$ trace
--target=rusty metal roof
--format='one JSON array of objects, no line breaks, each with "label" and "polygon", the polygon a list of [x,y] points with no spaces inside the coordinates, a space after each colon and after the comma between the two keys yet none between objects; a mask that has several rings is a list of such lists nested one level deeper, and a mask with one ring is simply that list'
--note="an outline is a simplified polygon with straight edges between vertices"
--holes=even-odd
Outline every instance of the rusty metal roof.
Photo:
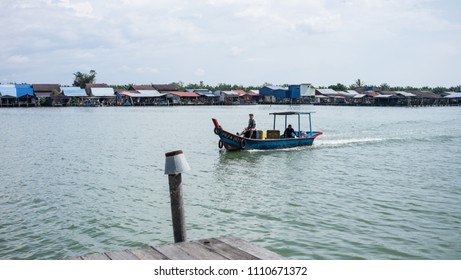
[{"label": "rusty metal roof", "polygon": [[197,97],[200,96],[196,93],[192,92],[170,92],[168,93],[172,94],[182,97]]}]

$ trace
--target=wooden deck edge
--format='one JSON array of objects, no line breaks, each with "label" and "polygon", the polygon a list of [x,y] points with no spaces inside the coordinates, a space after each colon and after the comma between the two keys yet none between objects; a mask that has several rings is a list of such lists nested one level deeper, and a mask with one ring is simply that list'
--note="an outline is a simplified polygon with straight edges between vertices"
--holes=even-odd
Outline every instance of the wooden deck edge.
[{"label": "wooden deck edge", "polygon": [[164,244],[156,246],[148,246],[141,248],[135,248],[118,251],[99,253],[94,253],[82,256],[64,258],[64,260],[282,260],[286,258],[262,247],[253,244],[237,237],[229,235],[224,236],[169,244]]}]

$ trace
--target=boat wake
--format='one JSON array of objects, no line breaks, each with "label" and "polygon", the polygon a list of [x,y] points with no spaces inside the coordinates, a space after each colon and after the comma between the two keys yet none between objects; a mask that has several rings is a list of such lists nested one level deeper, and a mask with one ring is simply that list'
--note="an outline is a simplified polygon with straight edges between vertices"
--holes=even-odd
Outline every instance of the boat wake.
[{"label": "boat wake", "polygon": [[361,144],[377,142],[381,142],[386,141],[391,139],[382,138],[354,138],[350,139],[346,139],[328,140],[316,141],[313,146],[320,147],[342,146],[346,145],[355,144]]},{"label": "boat wake", "polygon": [[[346,139],[326,140],[320,139],[316,140],[312,146],[295,147],[272,150],[272,154],[275,151],[288,151],[308,149],[316,148],[339,147],[350,145],[358,145],[362,144],[377,143],[392,140],[398,140],[398,138],[391,138],[393,139],[385,138],[380,138],[374,137],[376,138],[358,138]],[[244,152],[255,153],[267,153],[269,150],[248,150]]]}]

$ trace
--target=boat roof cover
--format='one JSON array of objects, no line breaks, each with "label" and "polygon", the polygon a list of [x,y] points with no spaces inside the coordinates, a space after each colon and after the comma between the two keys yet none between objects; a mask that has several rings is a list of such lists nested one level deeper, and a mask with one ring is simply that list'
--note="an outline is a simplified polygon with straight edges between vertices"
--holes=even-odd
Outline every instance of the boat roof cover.
[{"label": "boat roof cover", "polygon": [[307,114],[316,113],[313,111],[308,111],[310,112],[302,111],[288,111],[286,112],[278,112],[268,113],[271,115],[294,115]]}]

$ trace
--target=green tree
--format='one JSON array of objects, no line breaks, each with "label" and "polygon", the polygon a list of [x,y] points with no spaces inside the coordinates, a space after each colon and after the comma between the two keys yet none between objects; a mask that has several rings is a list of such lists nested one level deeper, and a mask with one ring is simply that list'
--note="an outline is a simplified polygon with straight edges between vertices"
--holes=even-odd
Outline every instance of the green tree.
[{"label": "green tree", "polygon": [[50,94],[50,96],[56,96],[60,95],[60,92],[57,90],[55,89],[54,88]]},{"label": "green tree", "polygon": [[428,92],[433,91],[431,90],[433,89],[428,86],[424,86],[419,89],[422,91],[424,91]]},{"label": "green tree", "polygon": [[386,83],[384,83],[380,85],[379,88],[384,91],[388,91],[392,88]]},{"label": "green tree", "polygon": [[457,92],[461,92],[461,85],[457,85],[459,86],[450,87],[449,90],[450,91]]},{"label": "green tree", "polygon": [[340,83],[335,84],[337,85],[331,85],[327,88],[332,89],[336,91],[346,91],[347,89],[348,88],[344,85]]},{"label": "green tree", "polygon": [[405,90],[405,88],[401,86],[394,86],[390,87],[390,90],[395,91],[401,91]]},{"label": "green tree", "polygon": [[73,86],[77,86],[83,89],[87,83],[94,83],[96,79],[96,74],[97,74],[95,70],[90,70],[90,73],[88,74],[80,72],[78,72],[74,73],[75,79],[74,78]]},{"label": "green tree", "polygon": [[180,91],[185,91],[186,88],[184,82],[180,81],[176,82],[172,82],[171,84],[176,86]]},{"label": "green tree", "polygon": [[404,90],[407,91],[413,91],[418,90],[418,88],[411,86],[406,86]]},{"label": "green tree", "polygon": [[442,87],[436,87],[433,89],[433,93],[437,94],[441,94],[449,90],[446,89],[448,88]]},{"label": "green tree", "polygon": [[41,106],[45,105],[46,101],[46,98],[44,97],[39,97],[38,101],[39,99],[39,103]]}]

